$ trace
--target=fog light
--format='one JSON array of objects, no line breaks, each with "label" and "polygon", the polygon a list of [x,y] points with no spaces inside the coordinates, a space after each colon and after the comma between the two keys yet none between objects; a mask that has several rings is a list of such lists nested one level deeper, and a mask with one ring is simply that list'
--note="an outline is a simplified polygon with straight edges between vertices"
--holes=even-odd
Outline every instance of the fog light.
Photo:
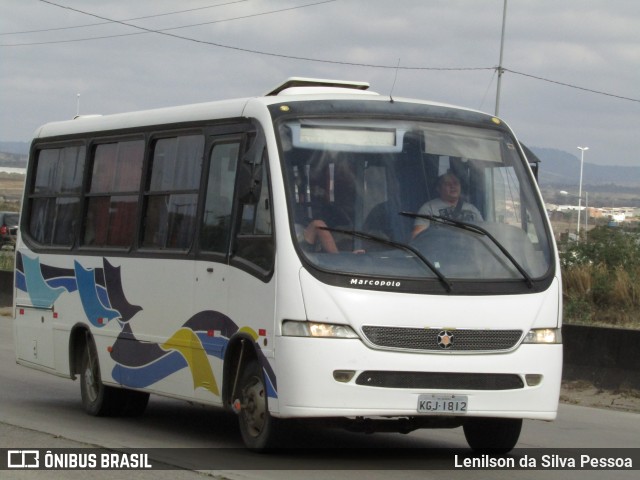
[{"label": "fog light", "polygon": [[333,376],[336,381],[344,383],[348,383],[354,376],[356,372],[351,370],[336,370],[333,372]]},{"label": "fog light", "polygon": [[539,385],[542,381],[543,375],[539,374],[526,374],[525,377],[527,385],[531,387]]}]

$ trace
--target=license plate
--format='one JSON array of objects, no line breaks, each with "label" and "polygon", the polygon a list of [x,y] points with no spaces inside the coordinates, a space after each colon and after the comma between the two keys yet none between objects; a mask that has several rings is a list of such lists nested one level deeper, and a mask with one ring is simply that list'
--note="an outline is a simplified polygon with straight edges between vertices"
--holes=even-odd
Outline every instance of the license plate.
[{"label": "license plate", "polygon": [[418,413],[454,414],[464,414],[467,412],[468,404],[468,397],[465,395],[425,395],[419,395],[417,409]]}]

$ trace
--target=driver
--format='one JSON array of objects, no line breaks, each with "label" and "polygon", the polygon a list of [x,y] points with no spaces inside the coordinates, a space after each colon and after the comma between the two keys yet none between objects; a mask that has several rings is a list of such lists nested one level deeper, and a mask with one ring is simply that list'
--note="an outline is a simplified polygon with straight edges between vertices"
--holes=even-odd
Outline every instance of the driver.
[{"label": "driver", "polygon": [[[483,221],[482,215],[477,208],[461,199],[461,185],[459,180],[453,173],[449,172],[439,176],[436,190],[440,196],[425,203],[418,212],[419,215],[426,215],[439,216],[472,223],[476,222]],[[429,219],[419,218],[415,218],[414,227],[412,233],[412,239],[429,227],[430,223]]]},{"label": "driver", "polygon": [[330,231],[326,230],[327,224],[322,220],[316,219],[310,221],[307,226],[302,232],[298,232],[298,241],[304,241],[307,245],[311,247],[315,246],[317,242],[319,242],[324,252],[329,253],[339,253],[338,249],[334,239]]}]

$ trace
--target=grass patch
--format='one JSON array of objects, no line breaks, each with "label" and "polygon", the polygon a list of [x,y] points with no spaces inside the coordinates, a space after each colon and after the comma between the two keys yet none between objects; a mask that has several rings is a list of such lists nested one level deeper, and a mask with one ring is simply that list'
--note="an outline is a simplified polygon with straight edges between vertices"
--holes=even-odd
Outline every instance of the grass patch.
[{"label": "grass patch", "polygon": [[12,250],[4,249],[0,249],[0,270],[13,271],[14,269],[15,252]]},{"label": "grass patch", "polygon": [[561,257],[564,301],[564,323],[623,328],[640,329],[640,232],[602,227],[592,230],[589,240],[576,244],[566,245]]},{"label": "grass patch", "polygon": [[563,272],[564,318],[566,323],[624,328],[640,329],[640,267],[631,268],[620,266],[610,269],[602,264],[597,266],[589,265],[583,265],[565,268]]}]

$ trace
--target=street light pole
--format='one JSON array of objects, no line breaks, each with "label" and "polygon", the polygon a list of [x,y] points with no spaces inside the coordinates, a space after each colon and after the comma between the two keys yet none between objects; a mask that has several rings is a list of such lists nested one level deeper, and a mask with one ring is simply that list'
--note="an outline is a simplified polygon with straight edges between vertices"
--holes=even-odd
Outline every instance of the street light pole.
[{"label": "street light pole", "polygon": [[588,225],[589,207],[588,196],[588,192],[585,192],[585,244],[587,241]]},{"label": "street light pole", "polygon": [[579,146],[577,147],[581,152],[580,174],[579,185],[579,189],[578,200],[579,198],[578,206],[578,210],[577,233],[577,239],[579,242],[580,236],[580,222],[581,210],[582,188],[583,169],[584,157],[584,152],[590,148],[588,147],[583,147]]}]

